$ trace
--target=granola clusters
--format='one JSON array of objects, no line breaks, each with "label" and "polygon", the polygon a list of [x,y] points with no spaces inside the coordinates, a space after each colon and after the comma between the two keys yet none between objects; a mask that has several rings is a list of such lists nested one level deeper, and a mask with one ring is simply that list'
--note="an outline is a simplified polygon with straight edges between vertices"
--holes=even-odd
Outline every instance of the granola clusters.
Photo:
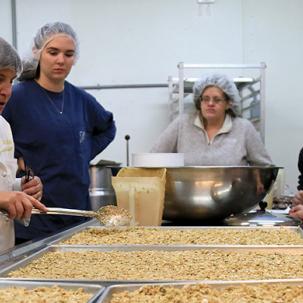
[{"label": "granola clusters", "polygon": [[303,278],[303,250],[284,249],[279,251],[270,249],[242,249],[237,251],[225,249],[223,250],[197,249],[195,250],[161,250],[139,251],[61,251],[49,252],[25,266],[9,273],[9,277],[20,278],[74,279],[97,280],[134,280],[138,281],[147,280],[153,281],[160,280],[233,280],[297,278]]},{"label": "granola clusters", "polygon": [[130,225],[131,217],[131,216],[127,210],[113,205],[106,205],[108,206],[101,207],[96,213],[96,217],[100,222],[106,226],[126,226]]},{"label": "granola clusters", "polygon": [[0,303],[22,303],[26,302],[35,303],[58,303],[56,302],[65,303],[82,303],[87,302],[92,296],[91,294],[87,293],[81,288],[73,290],[69,290],[58,286],[51,287],[37,287],[32,289],[28,289],[23,287],[14,287],[0,288]]},{"label": "granola clusters", "polygon": [[303,239],[299,232],[281,227],[273,228],[254,228],[240,229],[226,228],[184,229],[163,229],[155,228],[134,227],[130,228],[121,228],[105,229],[91,228],[78,233],[63,242],[63,244],[85,244],[89,245],[114,244],[175,244],[200,244],[217,245],[221,244],[238,245],[303,245]]},{"label": "granola clusters", "polygon": [[142,303],[146,302],[151,303],[179,303],[183,302],[190,303],[259,303],[279,302],[288,303],[303,302],[303,286],[294,285],[272,284],[248,285],[244,285],[230,286],[222,288],[216,288],[211,286],[201,284],[189,285],[179,288],[169,286],[146,286],[134,291],[125,291],[113,294],[113,297],[109,303]]}]

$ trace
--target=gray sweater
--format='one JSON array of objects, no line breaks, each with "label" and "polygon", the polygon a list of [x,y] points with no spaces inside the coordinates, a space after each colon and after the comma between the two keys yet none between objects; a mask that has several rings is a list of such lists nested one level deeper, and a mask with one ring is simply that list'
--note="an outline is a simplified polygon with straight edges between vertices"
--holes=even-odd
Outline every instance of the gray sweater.
[{"label": "gray sweater", "polygon": [[161,135],[152,148],[151,152],[160,153],[184,153],[185,165],[190,166],[198,165],[207,166],[231,166],[254,165],[271,165],[272,162],[262,142],[259,134],[250,121],[242,118],[233,118],[227,114],[221,129],[211,141],[209,139],[202,123],[197,113],[185,114],[178,117],[173,121]]}]

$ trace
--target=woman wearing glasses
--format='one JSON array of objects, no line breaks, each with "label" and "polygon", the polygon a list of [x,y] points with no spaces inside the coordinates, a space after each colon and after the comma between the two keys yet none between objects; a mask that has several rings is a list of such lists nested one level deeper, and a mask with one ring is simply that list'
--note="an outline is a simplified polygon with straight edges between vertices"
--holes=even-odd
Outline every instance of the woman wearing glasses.
[{"label": "woman wearing glasses", "polygon": [[[30,217],[32,208],[35,207],[42,211],[46,211],[45,206],[36,199],[41,199],[42,191],[42,185],[40,180],[37,176],[25,183],[25,179],[16,179],[17,162],[14,156],[14,145],[10,126],[4,118],[0,115],[0,209],[6,211],[10,219],[26,219]],[[16,76],[22,69],[21,61],[15,49],[8,44],[4,39],[0,38],[0,114],[1,114],[9,99],[12,91],[12,82]],[[13,222],[0,213],[0,253],[5,250],[11,248],[14,244],[14,226]]]},{"label": "woman wearing glasses", "polygon": [[[21,164],[24,160],[42,180],[44,187],[42,201],[49,207],[60,207],[86,210],[90,209],[89,190],[89,162],[109,145],[115,137],[116,129],[112,113],[106,110],[102,106],[93,96],[65,80],[77,60],[79,53],[79,43],[75,31],[67,24],[60,22],[46,24],[39,29],[34,39],[31,54],[27,61],[24,61],[24,70],[20,78],[21,82],[14,86],[12,97],[3,114],[11,126],[16,147],[15,155]],[[68,216],[34,216],[31,221],[31,225],[27,229],[16,223],[16,235],[19,242],[50,235],[50,234],[79,223],[83,222],[83,218]]]},{"label": "woman wearing glasses", "polygon": [[196,109],[196,112],[182,115],[176,118],[161,135],[151,150],[153,152],[164,153],[169,152],[184,153],[184,159],[185,165],[219,166],[242,165],[267,165],[272,164],[271,160],[264,146],[258,133],[250,121],[242,118],[238,117],[238,106],[240,99],[239,93],[233,81],[226,76],[221,74],[214,74],[200,79],[194,84],[193,91],[193,98]]}]

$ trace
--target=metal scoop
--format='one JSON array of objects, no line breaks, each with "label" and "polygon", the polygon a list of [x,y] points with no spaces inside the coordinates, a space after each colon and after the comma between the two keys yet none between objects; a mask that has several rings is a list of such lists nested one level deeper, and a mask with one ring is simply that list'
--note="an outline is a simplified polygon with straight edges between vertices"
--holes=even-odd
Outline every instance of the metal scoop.
[{"label": "metal scoop", "polygon": [[55,208],[51,207],[47,208],[47,212],[43,212],[35,208],[32,209],[32,214],[49,215],[68,215],[75,216],[90,217],[95,218],[102,224],[106,226],[125,226],[130,225],[131,220],[131,216],[127,210],[112,205],[108,205],[100,208],[96,211],[90,211],[73,209],[61,208]]}]

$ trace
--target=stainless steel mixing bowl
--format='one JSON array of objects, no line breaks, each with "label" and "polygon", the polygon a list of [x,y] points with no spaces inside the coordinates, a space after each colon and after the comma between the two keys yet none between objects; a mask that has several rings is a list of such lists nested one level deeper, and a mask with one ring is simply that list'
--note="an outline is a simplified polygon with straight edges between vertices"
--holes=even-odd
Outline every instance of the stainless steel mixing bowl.
[{"label": "stainless steel mixing bowl", "polygon": [[179,220],[222,220],[232,214],[239,214],[252,208],[258,204],[265,196],[271,187],[277,176],[280,167],[238,166],[240,167],[199,167],[179,167],[167,168],[165,203],[163,219],[172,221]]}]

